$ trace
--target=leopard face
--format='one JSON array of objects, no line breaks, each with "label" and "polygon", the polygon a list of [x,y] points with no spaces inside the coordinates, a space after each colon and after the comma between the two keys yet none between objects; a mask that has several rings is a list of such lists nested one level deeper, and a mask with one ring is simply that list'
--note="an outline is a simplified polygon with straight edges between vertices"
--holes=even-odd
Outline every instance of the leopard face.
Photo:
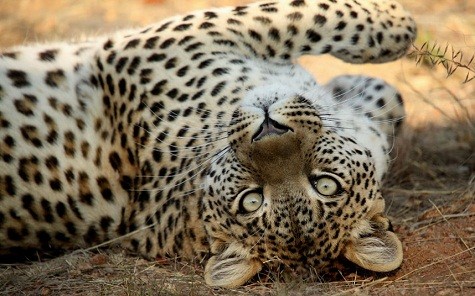
[{"label": "leopard face", "polygon": [[[373,229],[369,226],[379,219],[375,214],[385,205],[380,190],[381,174],[377,172],[381,165],[372,155],[372,151],[344,132],[333,127],[335,119],[330,120],[323,115],[326,107],[319,105],[323,100],[317,96],[310,99],[298,94],[287,91],[280,93],[267,86],[265,91],[255,89],[255,94],[234,112],[228,128],[229,147],[214,160],[207,178],[207,194],[204,198],[203,220],[211,240],[212,256],[207,266],[207,282],[241,284],[265,265],[271,268],[283,267],[290,270],[304,272],[311,268],[322,268],[338,257],[351,242],[379,231],[386,240],[394,238],[387,225]],[[393,249],[386,248],[391,254],[379,261],[374,257],[373,269],[385,270],[401,263],[401,247],[398,240],[392,240]],[[264,94],[268,97],[255,97]]]}]

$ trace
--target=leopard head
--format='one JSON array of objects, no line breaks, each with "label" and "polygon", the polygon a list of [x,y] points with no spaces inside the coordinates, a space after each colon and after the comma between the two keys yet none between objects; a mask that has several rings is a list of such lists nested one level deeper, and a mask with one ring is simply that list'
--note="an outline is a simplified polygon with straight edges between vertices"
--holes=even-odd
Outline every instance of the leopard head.
[{"label": "leopard head", "polygon": [[205,277],[209,285],[231,287],[242,285],[261,270],[264,265],[300,271],[323,268],[341,255],[367,269],[381,272],[393,270],[399,266],[402,260],[402,249],[400,241],[391,230],[389,221],[384,215],[384,202],[380,190],[381,172],[376,171],[382,166],[374,156],[371,150],[361,145],[341,129],[334,127],[318,103],[322,94],[300,95],[295,91],[277,86],[270,90],[266,88],[253,90],[234,113],[228,128],[228,139],[229,147],[214,160],[208,173],[205,187],[207,192],[203,204],[203,220],[211,243],[211,256],[206,266]]}]

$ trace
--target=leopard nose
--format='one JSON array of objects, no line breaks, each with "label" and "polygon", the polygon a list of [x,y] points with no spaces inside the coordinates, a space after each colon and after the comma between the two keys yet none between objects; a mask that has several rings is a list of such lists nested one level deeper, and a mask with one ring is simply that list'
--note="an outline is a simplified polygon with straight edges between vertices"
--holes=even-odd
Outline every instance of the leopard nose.
[{"label": "leopard nose", "polygon": [[284,134],[289,131],[294,131],[289,127],[279,123],[276,121],[270,118],[267,112],[266,111],[265,117],[262,123],[257,131],[253,136],[252,138],[252,142],[258,141],[262,139],[267,136],[274,135],[280,135]]}]

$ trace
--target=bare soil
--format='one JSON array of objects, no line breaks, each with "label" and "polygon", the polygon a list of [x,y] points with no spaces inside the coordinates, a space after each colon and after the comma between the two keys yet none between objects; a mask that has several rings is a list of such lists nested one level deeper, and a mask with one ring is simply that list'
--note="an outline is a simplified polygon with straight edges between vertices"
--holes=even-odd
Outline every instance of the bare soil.
[{"label": "bare soil", "polygon": [[[384,188],[389,214],[395,223],[396,231],[404,244],[405,260],[397,271],[386,274],[369,273],[342,260],[334,274],[303,280],[270,278],[264,275],[248,286],[233,290],[211,289],[204,284],[201,265],[162,259],[151,262],[125,253],[119,248],[95,251],[82,250],[53,259],[29,264],[0,264],[0,295],[243,295],[439,295],[475,295],[475,80],[462,84],[475,73],[474,65],[468,63],[475,50],[475,2],[468,0],[445,0],[423,1],[401,0],[404,5],[413,13],[419,25],[419,37],[415,44],[418,49],[426,42],[448,47],[449,62],[433,67],[430,59],[417,60],[408,57],[396,62],[382,65],[349,65],[329,57],[303,57],[300,62],[322,82],[341,74],[364,74],[383,78],[397,86],[403,94],[407,108],[407,122],[404,132],[394,145],[393,153],[395,161]],[[0,48],[29,43],[77,38],[90,35],[102,35],[121,28],[145,25],[175,14],[207,7],[250,3],[246,0],[200,0],[196,1],[174,0],[84,0],[80,1],[58,0],[2,0],[0,4]],[[449,76],[444,65],[459,65]],[[436,53],[437,46],[429,51]]]}]

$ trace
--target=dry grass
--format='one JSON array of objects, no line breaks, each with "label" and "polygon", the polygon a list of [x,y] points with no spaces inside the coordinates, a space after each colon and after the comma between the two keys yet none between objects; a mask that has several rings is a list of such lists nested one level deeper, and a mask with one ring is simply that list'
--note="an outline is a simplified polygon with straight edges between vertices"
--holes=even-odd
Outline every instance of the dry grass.
[{"label": "dry grass", "polygon": [[[384,65],[351,66],[327,57],[303,58],[303,64],[323,82],[333,76],[346,73],[379,76],[394,84],[403,92],[408,112],[406,128],[392,150],[395,160],[384,189],[389,211],[405,249],[405,259],[401,268],[393,273],[377,274],[365,271],[343,261],[337,265],[341,268],[327,275],[314,275],[306,279],[288,279],[285,275],[269,276],[264,274],[251,285],[234,290],[212,289],[204,284],[201,265],[170,260],[145,261],[116,249],[80,251],[40,263],[20,265],[0,264],[0,295],[265,295],[474,295],[475,291],[475,84],[474,76],[475,30],[475,2],[467,0],[433,0],[430,8],[425,2],[402,0],[404,4],[415,14],[420,34],[410,58]],[[19,0],[0,2],[0,47],[40,40],[62,39],[77,36],[82,32],[97,34],[132,25],[143,25],[179,12],[210,6],[251,2],[234,0],[220,1],[205,0],[189,2],[162,0],[127,1],[123,0],[83,1],[49,0],[38,1]]]},{"label": "dry grass", "polygon": [[452,76],[457,70],[463,69],[466,73],[463,83],[467,83],[475,79],[475,54],[473,54],[467,58],[462,50],[458,49],[458,50],[448,44],[442,46],[436,42],[431,43],[429,42],[425,42],[419,47],[413,44],[413,50],[408,55],[408,57],[415,58],[416,64],[420,64],[424,63],[432,67],[441,66],[445,69],[448,77]]}]

